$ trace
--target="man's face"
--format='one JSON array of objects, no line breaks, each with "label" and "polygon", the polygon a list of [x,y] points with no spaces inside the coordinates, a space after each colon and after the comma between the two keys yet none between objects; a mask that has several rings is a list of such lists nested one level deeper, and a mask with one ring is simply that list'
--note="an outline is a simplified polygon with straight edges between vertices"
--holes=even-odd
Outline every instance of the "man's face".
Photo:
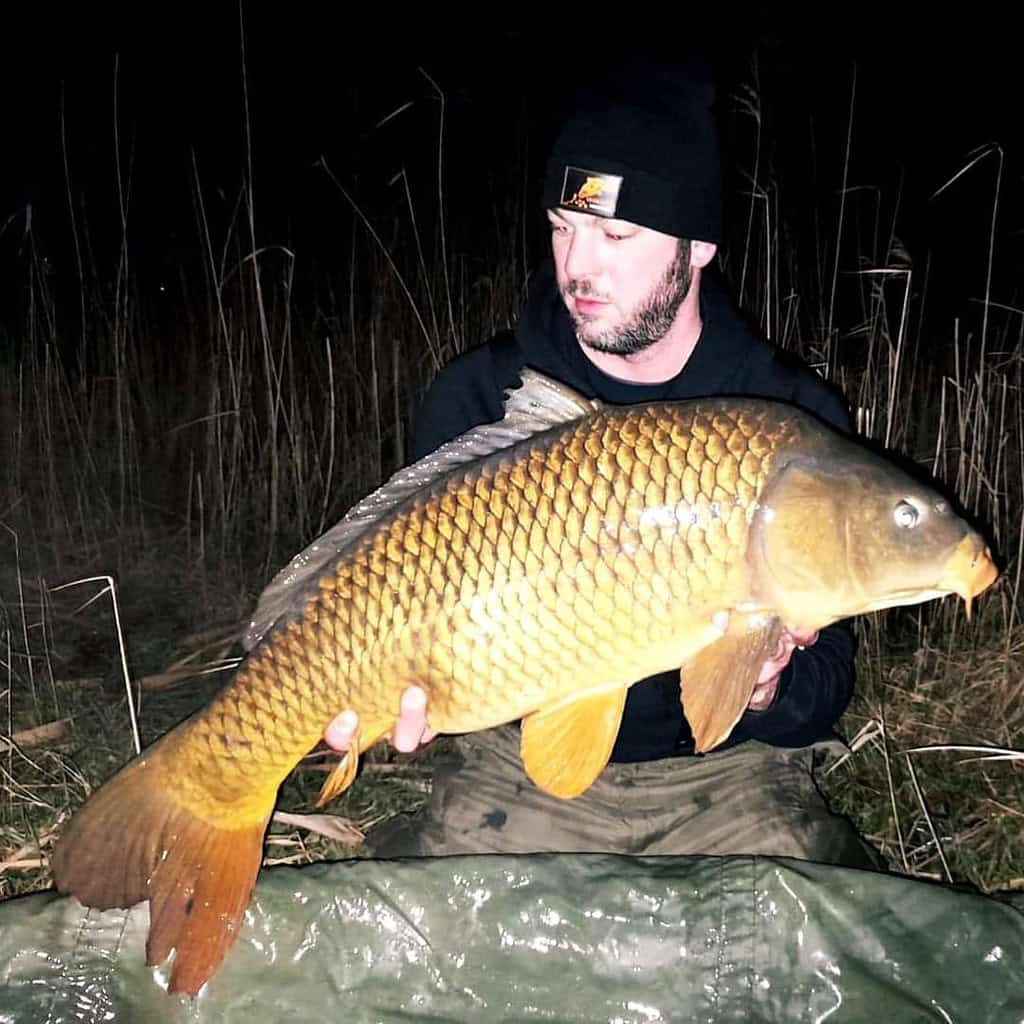
[{"label": "man's face", "polygon": [[552,231],[552,246],[558,286],[582,343],[598,351],[626,355],[642,351],[665,336],[691,286],[690,245],[671,236],[624,221],[568,210],[552,209],[547,212]]}]

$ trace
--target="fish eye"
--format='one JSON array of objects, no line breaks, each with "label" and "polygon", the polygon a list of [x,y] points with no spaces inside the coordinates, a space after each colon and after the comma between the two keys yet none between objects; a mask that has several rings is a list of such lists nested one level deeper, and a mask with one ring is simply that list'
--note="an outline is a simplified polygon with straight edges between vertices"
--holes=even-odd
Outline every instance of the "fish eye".
[{"label": "fish eye", "polygon": [[899,527],[907,529],[912,528],[917,524],[919,517],[917,509],[910,503],[906,501],[901,501],[896,506],[893,513],[895,522]]}]

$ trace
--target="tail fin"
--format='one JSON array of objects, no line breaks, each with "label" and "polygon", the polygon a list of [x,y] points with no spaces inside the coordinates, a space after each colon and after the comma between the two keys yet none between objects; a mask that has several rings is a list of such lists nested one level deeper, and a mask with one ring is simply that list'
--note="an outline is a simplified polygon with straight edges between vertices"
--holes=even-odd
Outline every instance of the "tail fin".
[{"label": "tail fin", "polygon": [[84,905],[98,908],[129,907],[143,900],[150,899],[150,929],[147,945],[147,965],[157,965],[176,949],[168,991],[195,995],[217,968],[237,936],[261,863],[263,836],[273,808],[274,791],[268,795],[262,819],[263,806],[247,821],[240,821],[237,814],[218,822],[215,807],[187,808],[168,785],[168,772],[159,764],[161,751],[155,747],[127,766],[98,791],[68,823],[50,858],[57,890],[76,898]]}]

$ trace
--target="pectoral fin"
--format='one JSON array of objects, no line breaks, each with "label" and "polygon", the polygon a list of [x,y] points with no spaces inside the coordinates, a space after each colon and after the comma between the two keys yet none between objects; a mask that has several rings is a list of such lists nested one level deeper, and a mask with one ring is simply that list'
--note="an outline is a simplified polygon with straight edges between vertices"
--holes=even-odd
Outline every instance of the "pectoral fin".
[{"label": "pectoral fin", "polygon": [[560,798],[569,799],[579,795],[589,788],[608,762],[620,725],[626,698],[627,687],[616,688],[580,698],[552,710],[534,712],[522,721],[521,755],[525,771],[538,787]]},{"label": "pectoral fin", "polygon": [[702,650],[682,667],[680,675],[683,709],[693,733],[696,751],[702,753],[712,749],[725,740],[750,702],[762,666],[776,651],[782,631],[782,623],[777,619],[759,620],[733,615],[727,631],[719,640]]}]

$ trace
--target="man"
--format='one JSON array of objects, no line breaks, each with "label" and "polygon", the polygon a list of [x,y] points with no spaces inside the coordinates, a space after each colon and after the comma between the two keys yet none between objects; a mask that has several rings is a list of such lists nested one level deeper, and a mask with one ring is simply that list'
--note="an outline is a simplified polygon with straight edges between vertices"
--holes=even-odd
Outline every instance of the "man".
[{"label": "man", "polygon": [[[547,167],[543,201],[551,227],[552,262],[536,273],[517,329],[455,359],[430,387],[416,424],[414,457],[419,458],[471,427],[501,418],[503,395],[525,364],[607,403],[622,404],[724,394],[758,395],[791,401],[848,430],[846,406],[806,367],[784,365],[781,355],[752,334],[709,271],[721,234],[719,161],[709,86],[686,73],[665,69],[624,77],[577,106],[562,126]],[[836,624],[813,636],[785,630],[777,652],[764,663],[750,705],[723,746],[698,757],[681,708],[677,670],[632,685],[611,762],[591,789],[573,801],[561,801],[536,789],[520,768],[517,724],[454,739],[454,762],[437,770],[431,800],[418,820],[399,827],[375,847],[380,855],[539,851],[704,854],[765,853],[870,867],[874,857],[847,821],[830,814],[812,780],[815,757],[841,748],[832,730],[852,695],[855,642],[848,624]],[[432,738],[423,690],[407,690],[392,742],[407,751]],[[358,722],[349,710],[328,727],[324,739],[339,750],[346,749]]]}]

